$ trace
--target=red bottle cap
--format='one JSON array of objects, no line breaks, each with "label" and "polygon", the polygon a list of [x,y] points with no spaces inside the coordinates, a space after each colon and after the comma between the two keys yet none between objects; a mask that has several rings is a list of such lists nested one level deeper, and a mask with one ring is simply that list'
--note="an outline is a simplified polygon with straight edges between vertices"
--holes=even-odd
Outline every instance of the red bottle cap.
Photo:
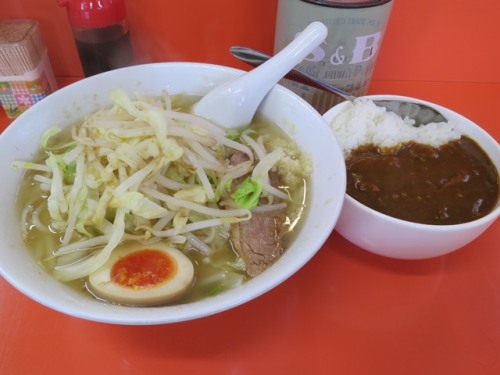
[{"label": "red bottle cap", "polygon": [[106,27],[120,22],[124,20],[126,16],[125,0],[58,0],[59,6],[67,8],[68,15],[71,25],[83,28],[95,28]]}]

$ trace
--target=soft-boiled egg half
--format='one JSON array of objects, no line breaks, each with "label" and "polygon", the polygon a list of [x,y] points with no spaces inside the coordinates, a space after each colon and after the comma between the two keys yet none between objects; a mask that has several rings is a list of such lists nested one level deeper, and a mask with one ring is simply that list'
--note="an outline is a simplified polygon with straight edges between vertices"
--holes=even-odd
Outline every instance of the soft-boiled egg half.
[{"label": "soft-boiled egg half", "polygon": [[138,243],[125,245],[115,249],[106,263],[100,268],[89,276],[88,287],[96,296],[111,302],[122,304],[142,306],[160,305],[176,299],[189,290],[193,283],[194,275],[194,266],[187,256],[177,249],[158,243],[146,246]]}]

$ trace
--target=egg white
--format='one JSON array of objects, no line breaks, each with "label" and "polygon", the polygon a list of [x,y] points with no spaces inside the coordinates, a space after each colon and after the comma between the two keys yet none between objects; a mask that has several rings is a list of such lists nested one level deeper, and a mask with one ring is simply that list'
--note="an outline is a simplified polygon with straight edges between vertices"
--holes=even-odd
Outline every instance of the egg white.
[{"label": "egg white", "polygon": [[[177,249],[158,243],[146,246],[138,243],[115,249],[106,263],[100,268],[89,276],[88,281],[88,286],[91,292],[97,296],[111,302],[128,305],[147,306],[160,305],[176,299],[190,289],[193,283],[194,275],[194,268],[192,263],[187,256]],[[120,259],[132,253],[146,249],[157,250],[162,252],[170,258],[177,266],[176,273],[164,283],[150,287],[138,288],[127,287],[114,282],[111,278],[111,271],[114,264]]]}]

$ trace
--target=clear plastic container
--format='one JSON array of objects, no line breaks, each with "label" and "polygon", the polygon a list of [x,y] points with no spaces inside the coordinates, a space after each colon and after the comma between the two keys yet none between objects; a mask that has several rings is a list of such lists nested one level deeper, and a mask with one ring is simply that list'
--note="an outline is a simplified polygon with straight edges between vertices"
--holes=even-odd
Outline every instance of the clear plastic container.
[{"label": "clear plastic container", "polygon": [[23,19],[15,20],[0,20],[0,103],[9,118],[16,118],[27,109],[57,89],[55,78],[49,60],[46,47],[43,42],[39,29],[38,21]]},{"label": "clear plastic container", "polygon": [[36,21],[24,19],[18,19],[14,20],[0,20],[0,76],[12,76],[21,75],[36,68],[40,62],[46,51],[46,48],[42,41],[39,30],[39,26]]}]

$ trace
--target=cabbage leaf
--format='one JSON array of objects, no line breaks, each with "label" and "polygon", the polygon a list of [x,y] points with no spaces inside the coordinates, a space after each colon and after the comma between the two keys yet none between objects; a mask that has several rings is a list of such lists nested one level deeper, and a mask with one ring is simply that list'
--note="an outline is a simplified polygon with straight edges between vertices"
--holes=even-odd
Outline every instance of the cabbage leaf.
[{"label": "cabbage leaf", "polygon": [[257,181],[251,178],[247,178],[241,183],[231,196],[235,201],[236,205],[240,208],[252,209],[258,205],[260,196],[262,192],[262,185]]}]

